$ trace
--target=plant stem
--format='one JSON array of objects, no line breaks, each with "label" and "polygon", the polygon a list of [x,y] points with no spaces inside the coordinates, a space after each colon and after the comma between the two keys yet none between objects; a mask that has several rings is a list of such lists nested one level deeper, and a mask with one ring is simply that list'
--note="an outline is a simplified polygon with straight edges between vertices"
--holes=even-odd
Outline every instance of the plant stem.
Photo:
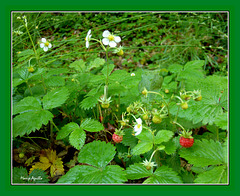
[{"label": "plant stem", "polygon": [[32,90],[31,89],[27,81],[26,82],[27,86],[31,95],[33,96]]}]

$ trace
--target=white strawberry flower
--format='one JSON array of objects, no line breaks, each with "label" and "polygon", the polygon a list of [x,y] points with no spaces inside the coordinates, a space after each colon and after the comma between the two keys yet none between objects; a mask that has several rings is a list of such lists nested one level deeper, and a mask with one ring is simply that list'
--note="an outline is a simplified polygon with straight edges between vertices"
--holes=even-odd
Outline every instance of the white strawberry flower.
[{"label": "white strawberry flower", "polygon": [[111,47],[115,47],[117,46],[117,42],[118,44],[121,40],[122,39],[118,36],[116,36],[112,34],[107,30],[106,29],[103,33],[103,37],[105,38],[102,39],[102,43],[105,45],[109,45]]},{"label": "white strawberry flower", "polygon": [[50,47],[51,49],[52,45],[52,44],[48,42],[45,38],[42,38],[41,41],[43,43],[40,43],[40,47],[43,48],[43,49],[46,53]]},{"label": "white strawberry flower", "polygon": [[92,35],[91,34],[91,29],[90,29],[87,34],[86,39],[85,37],[86,43],[86,48],[89,48],[89,42]]},{"label": "white strawberry flower", "polygon": [[137,123],[134,127],[135,136],[140,134],[142,130],[142,122],[141,118],[137,118],[139,119],[136,119],[136,123]]},{"label": "white strawberry flower", "polygon": [[131,73],[131,76],[135,76],[135,73]]}]

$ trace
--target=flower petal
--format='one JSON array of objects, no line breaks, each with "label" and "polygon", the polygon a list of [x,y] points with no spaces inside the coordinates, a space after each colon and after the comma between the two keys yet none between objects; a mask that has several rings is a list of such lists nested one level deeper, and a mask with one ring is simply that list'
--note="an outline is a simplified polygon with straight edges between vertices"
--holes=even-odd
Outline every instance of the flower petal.
[{"label": "flower petal", "polygon": [[43,47],[43,49],[46,53],[48,51],[48,47]]},{"label": "flower petal", "polygon": [[104,45],[108,45],[109,43],[109,39],[105,38],[103,38],[102,41]]},{"label": "flower petal", "polygon": [[111,33],[107,30],[106,29],[103,33],[103,37],[108,37],[110,34]]},{"label": "flower petal", "polygon": [[48,48],[51,48],[52,46],[51,42],[50,44],[49,42]]},{"label": "flower petal", "polygon": [[86,48],[89,48],[89,43],[90,42],[86,41]]},{"label": "flower petal", "polygon": [[88,37],[91,33],[91,29],[90,29],[87,34]]},{"label": "flower petal", "polygon": [[116,47],[117,46],[116,42],[112,41],[110,41],[109,44],[110,47]]},{"label": "flower petal", "polygon": [[121,39],[119,36],[115,36],[114,39],[115,42],[118,43],[122,40]]},{"label": "flower petal", "polygon": [[136,119],[137,124],[142,124],[142,122],[141,118],[137,118],[139,119]]},{"label": "flower petal", "polygon": [[41,43],[40,46],[42,48],[46,45],[43,43]]},{"label": "flower petal", "polygon": [[40,40],[44,43],[47,41],[45,40],[47,39],[43,38]]}]

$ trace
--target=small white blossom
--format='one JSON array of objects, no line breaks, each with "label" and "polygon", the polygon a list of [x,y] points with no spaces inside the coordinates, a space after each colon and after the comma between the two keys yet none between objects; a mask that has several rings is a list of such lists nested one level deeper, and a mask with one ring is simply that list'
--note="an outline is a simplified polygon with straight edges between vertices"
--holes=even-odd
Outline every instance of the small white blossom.
[{"label": "small white blossom", "polygon": [[134,127],[135,136],[140,134],[142,130],[142,122],[141,118],[137,118],[139,119],[136,119],[136,123],[137,123]]},{"label": "small white blossom", "polygon": [[89,48],[89,42],[92,35],[91,34],[91,30],[89,30],[85,39],[86,41],[86,48]]},{"label": "small white blossom", "polygon": [[155,166],[157,166],[154,162],[148,161],[146,158],[145,162],[144,160],[142,164],[148,169],[148,170],[154,167]]},{"label": "small white blossom", "polygon": [[52,45],[52,44],[48,42],[45,38],[42,38],[41,41],[43,43],[40,43],[40,47],[43,48],[43,49],[46,53],[50,47],[51,49]]},{"label": "small white blossom", "polygon": [[131,76],[135,76],[135,73],[131,73]]},{"label": "small white blossom", "polygon": [[117,42],[118,44],[121,40],[122,39],[118,36],[116,36],[112,34],[107,30],[106,29],[103,33],[103,37],[104,37],[102,40],[103,44],[105,45],[109,45],[111,47],[115,47],[117,46]]}]

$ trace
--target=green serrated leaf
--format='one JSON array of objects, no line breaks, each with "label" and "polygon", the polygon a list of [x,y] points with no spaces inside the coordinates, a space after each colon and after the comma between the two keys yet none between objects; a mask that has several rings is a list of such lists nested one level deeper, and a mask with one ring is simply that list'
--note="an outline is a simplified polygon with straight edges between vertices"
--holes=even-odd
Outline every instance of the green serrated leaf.
[{"label": "green serrated leaf", "polygon": [[86,65],[85,67],[86,62],[85,62],[81,59],[79,60],[77,60],[70,64],[69,66],[70,68],[74,68],[76,71],[80,72],[84,72],[86,68]]},{"label": "green serrated leaf", "polygon": [[25,134],[30,134],[30,133],[40,129],[44,123],[45,126],[53,117],[53,114],[50,112],[46,110],[39,110],[37,111],[29,111],[21,114],[17,116],[13,119],[13,137],[22,136]]},{"label": "green serrated leaf", "polygon": [[53,87],[57,87],[64,86],[65,84],[65,79],[63,77],[59,76],[53,76],[51,77],[50,77],[44,81],[46,86]]},{"label": "green serrated leaf", "polygon": [[139,140],[153,143],[153,140],[154,136],[149,130],[143,129],[141,133],[140,134],[136,136]]},{"label": "green serrated leaf", "polygon": [[14,167],[13,169],[12,178],[13,176],[12,181],[14,183],[26,183],[28,178],[28,173],[27,169],[22,167],[18,168],[19,167]]},{"label": "green serrated leaf", "polygon": [[168,67],[168,71],[172,72],[173,73],[180,73],[178,72],[182,71],[183,67],[182,65],[177,64],[173,64]]},{"label": "green serrated leaf", "polygon": [[52,109],[60,106],[68,99],[69,93],[68,89],[65,87],[61,87],[63,88],[58,88],[53,90],[53,91],[47,93],[43,98],[43,108],[46,109]]},{"label": "green serrated leaf", "polygon": [[127,176],[127,178],[132,180],[152,176],[152,174],[153,174],[151,170],[147,170],[145,166],[143,166],[143,164],[138,163],[134,163],[134,165],[130,165],[126,170]]},{"label": "green serrated leaf", "polygon": [[202,66],[204,65],[204,61],[202,60],[194,60],[196,61],[191,61],[185,64],[184,68],[180,73],[179,72],[178,79],[182,80],[180,79],[188,79],[190,80],[196,78],[203,78],[204,74],[203,73]]},{"label": "green serrated leaf", "polygon": [[81,150],[78,156],[78,159],[79,163],[85,163],[89,164],[98,168],[102,168],[106,166],[114,157],[114,156],[116,153],[115,148],[112,144],[99,141],[95,141],[85,145]]},{"label": "green serrated leaf", "polygon": [[88,118],[89,119],[85,119],[81,124],[80,127],[85,130],[91,132],[98,132],[102,130],[104,130],[104,128],[102,124],[98,121],[94,119]]},{"label": "green serrated leaf", "polygon": [[77,128],[79,129],[76,129],[70,134],[69,139],[70,144],[76,148],[76,149],[80,150],[84,144],[85,143],[86,135],[85,130],[84,132],[82,128]]},{"label": "green serrated leaf", "polygon": [[[102,72],[105,77],[107,77],[107,75],[109,76],[113,70],[115,66],[114,64],[110,64],[107,66],[108,65],[104,66],[104,67],[101,72]],[[108,74],[107,73],[108,71]]]},{"label": "green serrated leaf", "polygon": [[215,167],[209,171],[207,171],[200,173],[196,179],[194,181],[195,183],[206,184],[223,184],[221,183],[227,184],[227,170],[226,166],[222,165],[224,166],[219,166]]},{"label": "green serrated leaf", "polygon": [[102,169],[95,168],[91,166],[81,165],[79,165],[72,168],[63,176],[58,180],[57,184],[108,184],[118,184],[122,183],[127,180],[124,173],[122,168],[121,167],[116,165],[112,165],[108,166],[101,170]]},{"label": "green serrated leaf", "polygon": [[223,114],[216,117],[214,123],[219,127],[224,130],[227,130],[228,128],[228,112],[224,113]]},{"label": "green serrated leaf", "polygon": [[133,148],[132,153],[134,155],[138,155],[143,154],[149,151],[153,148],[153,143],[148,141],[142,141],[140,142]]},{"label": "green serrated leaf", "polygon": [[169,141],[172,137],[173,136],[173,132],[171,131],[165,130],[161,130],[159,131],[158,131],[156,136],[155,137],[154,142],[155,140],[155,144],[160,144],[160,143]]},{"label": "green serrated leaf", "polygon": [[34,97],[27,97],[25,98],[20,101],[15,105],[14,104],[13,111],[13,115],[24,112],[28,111],[32,111],[41,110],[42,108],[40,102]]},{"label": "green serrated leaf", "polygon": [[29,179],[31,180],[30,182],[34,184],[37,183],[35,184],[47,183],[49,182],[48,175],[43,170],[39,169],[34,169],[29,175]]},{"label": "green serrated leaf", "polygon": [[122,143],[123,144],[126,146],[130,146],[132,148],[137,145],[138,141],[138,139],[134,136],[132,135],[133,131],[132,129],[124,129],[124,133]]},{"label": "green serrated leaf", "polygon": [[180,151],[180,156],[185,159],[191,164],[192,164],[197,167],[202,167],[211,165],[215,165],[224,163],[223,150],[223,149],[220,143],[212,140],[209,141],[205,139],[201,140],[203,141],[196,140],[192,147],[190,148],[182,148]]},{"label": "green serrated leaf", "polygon": [[94,60],[90,62],[89,67],[88,65],[86,70],[89,71],[94,68],[97,68],[103,65],[104,65],[105,61],[106,60],[101,58],[98,58],[94,59]]},{"label": "green serrated leaf", "polygon": [[63,139],[69,135],[69,134],[75,130],[79,129],[79,125],[77,123],[71,122],[63,126],[61,130],[57,133],[57,135],[56,139],[58,140]]},{"label": "green serrated leaf", "polygon": [[170,155],[176,152],[177,147],[173,141],[172,140],[170,141],[165,144],[163,145],[165,145],[165,149],[163,150],[167,153],[166,154]]},{"label": "green serrated leaf", "polygon": [[147,179],[142,183],[144,184],[176,184],[183,183],[179,176],[178,177],[177,173],[170,168],[166,166],[162,166],[158,168],[157,169],[152,176]]}]

